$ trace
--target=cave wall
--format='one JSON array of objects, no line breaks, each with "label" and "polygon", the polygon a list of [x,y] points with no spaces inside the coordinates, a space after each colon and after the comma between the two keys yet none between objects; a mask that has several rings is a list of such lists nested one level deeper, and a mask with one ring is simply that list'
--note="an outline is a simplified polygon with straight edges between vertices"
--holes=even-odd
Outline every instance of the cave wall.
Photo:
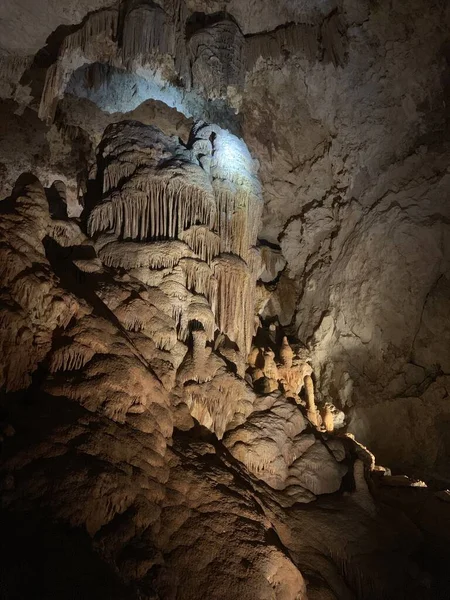
[{"label": "cave wall", "polygon": [[[245,81],[229,79],[222,90],[225,100],[211,98],[218,94],[194,72],[203,73],[202,58],[193,54],[191,92],[171,86],[163,94],[145,69],[137,68],[140,79],[109,67],[85,66],[69,78],[66,97],[60,101],[57,121],[46,126],[37,119],[33,110],[41,103],[42,83],[62,38],[78,35],[74,28],[65,27],[47,45],[39,60],[22,64],[15,56],[31,56],[52,31],[52,20],[38,24],[18,49],[18,42],[6,29],[3,38],[4,82],[2,176],[3,196],[7,196],[19,174],[27,170],[35,171],[48,187],[56,178],[65,182],[74,212],[97,146],[107,123],[120,120],[122,114],[150,123],[155,110],[167,111],[166,101],[180,113],[174,132],[201,115],[242,134],[259,163],[264,199],[263,224],[258,238],[278,247],[288,264],[277,278],[278,287],[268,301],[265,316],[276,315],[309,348],[318,377],[318,393],[348,414],[349,428],[393,466],[422,469],[432,466],[443,476],[447,444],[438,432],[448,413],[445,402],[425,402],[427,388],[432,384],[445,399],[448,382],[448,329],[445,316],[448,274],[448,84],[449,78],[448,35],[449,9],[445,2],[396,2],[388,7],[378,3],[345,1],[337,3],[286,3],[275,15],[269,3],[226,5],[243,35]],[[410,460],[381,441],[385,418],[394,430],[387,436],[391,440],[407,404],[412,423],[426,420],[432,458]],[[86,41],[84,62],[109,61],[112,53]],[[219,5],[186,4],[185,15],[218,14]],[[75,23],[81,15],[68,3],[62,19],[56,8],[51,16],[59,23]],[[27,8],[25,2],[5,11],[13,24]],[[171,15],[177,6],[167,2],[163,8]],[[67,74],[83,63],[76,57]]]},{"label": "cave wall", "polygon": [[[443,2],[283,2],[196,2],[61,3],[49,5],[46,16],[25,0],[2,4],[1,51],[0,227],[2,260],[1,341],[2,520],[27,514],[32,544],[40,534],[48,550],[75,531],[76,562],[84,571],[94,549],[103,567],[87,574],[94,588],[105,578],[119,577],[125,597],[193,600],[204,594],[212,598],[324,599],[437,598],[449,591],[440,567],[446,560],[445,508],[448,504],[449,458],[449,179],[448,112],[450,8]],[[14,573],[4,583],[10,598],[20,586]],[[29,557],[29,572],[49,570]],[[389,468],[412,477],[391,477]]]}]

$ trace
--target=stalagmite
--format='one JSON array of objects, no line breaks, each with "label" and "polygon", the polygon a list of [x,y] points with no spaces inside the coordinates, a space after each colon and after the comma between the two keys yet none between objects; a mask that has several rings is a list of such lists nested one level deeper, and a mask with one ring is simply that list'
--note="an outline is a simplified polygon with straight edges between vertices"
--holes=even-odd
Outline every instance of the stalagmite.
[{"label": "stalagmite", "polygon": [[305,377],[311,375],[312,371],[311,366],[307,363],[296,360],[291,367],[280,366],[278,369],[285,393],[292,395],[296,398],[303,388]]},{"label": "stalagmite", "polygon": [[264,378],[264,373],[262,369],[258,368],[257,368],[252,371],[252,378],[253,382],[257,381],[262,378]]},{"label": "stalagmite", "polygon": [[334,423],[333,414],[328,404],[325,404],[322,409],[321,412],[322,421],[325,428],[328,433],[330,433],[334,431]]},{"label": "stalagmite", "polygon": [[277,379],[273,378],[264,377],[257,385],[257,391],[262,394],[271,394],[278,390],[278,383]]},{"label": "stalagmite", "polygon": [[284,336],[282,341],[282,345],[280,351],[280,361],[283,366],[289,369],[292,367],[293,361],[294,353],[288,341],[286,336]]},{"label": "stalagmite", "polygon": [[264,353],[264,366],[263,371],[266,378],[275,380],[276,382],[278,379],[278,370],[274,359],[275,355],[273,351],[267,348]]},{"label": "stalagmite", "polygon": [[256,362],[260,353],[260,348],[254,346],[251,351],[248,355],[248,359],[247,360],[249,367],[254,368],[256,367]]},{"label": "stalagmite", "polygon": [[193,358],[195,362],[199,364],[200,369],[199,367],[198,371],[201,372],[201,367],[204,363],[206,359],[206,353],[205,351],[207,339],[207,333],[203,330],[192,330],[193,352]]},{"label": "stalagmite", "polygon": [[319,426],[318,412],[316,407],[314,395],[314,386],[313,381],[310,375],[306,375],[304,379],[305,390],[306,392],[307,414],[309,420],[315,427]]},{"label": "stalagmite", "polygon": [[207,346],[207,336],[205,331],[197,326],[191,330],[191,344],[178,371],[176,376],[178,384],[183,386],[190,382],[196,382],[200,384],[212,381],[216,375],[223,367],[223,362],[213,353],[211,348]]}]

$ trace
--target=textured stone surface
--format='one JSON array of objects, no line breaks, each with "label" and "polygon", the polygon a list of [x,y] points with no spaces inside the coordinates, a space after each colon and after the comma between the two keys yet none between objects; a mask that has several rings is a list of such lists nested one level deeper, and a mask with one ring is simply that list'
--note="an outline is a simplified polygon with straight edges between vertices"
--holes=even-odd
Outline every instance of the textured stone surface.
[{"label": "textured stone surface", "polygon": [[[20,2],[2,2],[0,26],[1,130],[0,148],[1,244],[1,365],[2,519],[8,526],[5,546],[35,548],[39,538],[50,548],[76,534],[74,569],[93,580],[83,597],[102,587],[101,578],[116,582],[95,597],[188,600],[229,598],[295,600],[407,598],[425,600],[448,596],[448,548],[441,530],[448,519],[448,505],[431,491],[378,485],[382,472],[370,451],[348,435],[335,435],[322,426],[319,411],[330,406],[336,427],[345,426],[387,466],[445,489],[449,480],[449,189],[449,6],[445,1],[397,0],[388,6],[367,0],[257,2],[196,0],[107,9],[109,2]],[[27,553],[47,596],[67,597],[75,586],[52,576],[40,547]],[[6,598],[38,596],[41,588],[32,589],[20,563],[7,571]],[[296,366],[307,365],[293,390],[285,385],[290,367],[282,362],[280,335],[295,341]],[[252,334],[260,357],[246,370]],[[258,234],[261,193],[265,202]]]}]

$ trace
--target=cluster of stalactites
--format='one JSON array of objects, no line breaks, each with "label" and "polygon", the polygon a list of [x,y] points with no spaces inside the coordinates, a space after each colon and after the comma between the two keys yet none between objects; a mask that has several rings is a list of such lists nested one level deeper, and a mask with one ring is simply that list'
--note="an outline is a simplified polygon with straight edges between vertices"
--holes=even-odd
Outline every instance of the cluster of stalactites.
[{"label": "cluster of stalactites", "polygon": [[310,60],[316,60],[319,54],[320,47],[319,42],[319,27],[315,24],[293,23],[289,23],[269,32],[251,35],[246,38],[245,60],[247,70],[252,71],[260,58],[265,61],[270,60],[275,60],[287,55],[300,55]]},{"label": "cluster of stalactites", "polygon": [[88,230],[91,236],[103,231],[112,231],[119,237],[123,239],[146,241],[153,240],[177,239],[183,231],[198,223],[210,225],[214,222],[215,212],[215,205],[209,193],[197,187],[176,179],[170,180],[156,179],[148,180],[145,191],[134,188],[122,190],[94,209],[89,217]]},{"label": "cluster of stalactites", "polygon": [[184,241],[201,260],[210,264],[213,259],[220,253],[221,247],[221,241],[219,235],[205,226],[199,225],[195,225],[181,232],[179,236],[180,240]]},{"label": "cluster of stalactites", "polygon": [[[201,322],[209,338],[216,327],[238,346],[244,356],[248,353],[253,335],[256,280],[261,268],[260,253],[255,247],[262,201],[261,188],[257,177],[255,164],[243,141],[220,128],[202,123],[195,126],[187,147],[153,128],[131,121],[109,127],[103,139],[102,167],[98,173],[104,192],[104,199],[92,209],[88,218],[88,233],[95,238],[99,257],[107,267],[128,269],[137,273],[139,269],[161,270],[168,269],[171,274],[168,280],[161,276],[160,287],[170,287],[170,296],[181,340],[187,340],[189,333],[189,323]],[[207,302],[208,312],[201,303],[187,305],[181,301],[183,290],[196,294]],[[199,310],[198,318],[192,313]]]},{"label": "cluster of stalactites", "polygon": [[193,129],[191,136],[190,145],[194,154],[199,156],[203,168],[209,172],[216,199],[217,211],[216,229],[220,237],[220,246],[221,252],[235,254],[248,262],[250,250],[256,243],[262,208],[262,193],[260,184],[257,174],[257,168],[245,144],[242,140],[218,127],[199,122]]},{"label": "cluster of stalactites", "polygon": [[[194,156],[186,147],[161,133],[158,129],[131,121],[111,126],[104,136],[104,158],[106,165],[100,174],[103,178],[102,185],[105,197],[101,203],[94,207],[89,217],[88,228],[91,237],[99,232],[112,231],[118,238],[131,240],[150,241],[169,239],[182,239],[183,232],[200,225],[211,231],[216,221],[216,203],[209,177]],[[203,245],[211,241],[213,248],[204,248],[205,254],[212,254],[216,243],[211,236],[204,236]],[[195,234],[186,240],[200,244]]]},{"label": "cluster of stalactites", "polygon": [[61,45],[57,61],[51,65],[47,71],[39,109],[39,116],[43,121],[52,122],[54,118],[58,98],[63,94],[72,73],[83,64],[97,62],[107,62],[111,64],[117,64],[117,46],[115,40],[119,19],[119,13],[117,9],[111,8],[92,13],[80,28],[66,37]]},{"label": "cluster of stalactites", "polygon": [[126,13],[123,27],[122,40],[122,55],[125,64],[135,60],[144,65],[156,54],[163,54],[175,55],[175,33],[174,24],[169,15],[157,4],[148,0],[139,0],[130,4]]},{"label": "cluster of stalactites", "polygon": [[173,15],[168,14],[157,4],[149,0],[141,0],[129,3],[122,22],[118,8],[104,9],[90,14],[81,27],[66,37],[61,45],[56,62],[51,65],[47,71],[39,112],[40,118],[48,122],[53,122],[57,99],[63,94],[72,73],[78,68],[87,63],[107,63],[120,68],[131,68],[133,63],[140,65],[153,64],[155,58],[166,56],[173,56],[181,50],[177,41],[180,37]]},{"label": "cluster of stalactites", "polygon": [[[57,61],[48,69],[40,106],[39,114],[42,119],[51,122],[54,116],[57,100],[62,96],[72,73],[84,64],[105,63],[124,70],[139,67],[149,68],[153,74],[159,69],[171,82],[178,78],[183,81],[187,89],[191,86],[210,99],[226,98],[231,87],[242,91],[246,74],[252,71],[261,57],[264,61],[277,60],[290,56],[301,56],[309,60],[316,60],[322,56],[338,65],[343,63],[345,56],[345,31],[342,20],[336,11],[324,20],[321,26],[317,24],[290,23],[268,32],[244,36],[237,23],[230,16],[223,16],[216,20],[212,20],[186,37],[189,15],[186,0],[171,0],[164,3],[164,8],[151,0],[128,0],[119,8],[108,8],[90,14],[80,27],[66,37],[61,45]],[[3,61],[7,70],[17,65]]]}]

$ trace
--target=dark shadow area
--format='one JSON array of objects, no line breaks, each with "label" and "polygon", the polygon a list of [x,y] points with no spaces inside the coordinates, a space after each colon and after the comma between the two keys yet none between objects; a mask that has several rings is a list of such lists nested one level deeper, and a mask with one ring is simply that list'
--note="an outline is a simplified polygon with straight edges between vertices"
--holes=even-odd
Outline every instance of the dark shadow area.
[{"label": "dark shadow area", "polygon": [[208,14],[200,12],[196,12],[192,14],[186,23],[186,38],[188,39],[199,30],[211,27],[220,22],[225,21],[229,21],[239,28],[239,25],[234,17],[225,11],[219,11],[219,12]]},{"label": "dark shadow area", "polygon": [[0,550],[2,558],[2,567],[0,575],[0,600],[132,600],[137,596],[123,584],[112,570],[103,563],[93,550],[89,536],[80,529],[71,529],[64,525],[55,523],[47,516],[37,511],[22,513],[0,512]]}]

